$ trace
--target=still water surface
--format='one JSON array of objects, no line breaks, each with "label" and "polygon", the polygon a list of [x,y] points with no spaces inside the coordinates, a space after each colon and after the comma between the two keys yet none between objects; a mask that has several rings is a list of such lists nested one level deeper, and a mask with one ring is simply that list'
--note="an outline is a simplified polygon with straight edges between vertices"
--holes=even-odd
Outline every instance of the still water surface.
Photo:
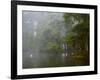
[{"label": "still water surface", "polygon": [[38,53],[37,51],[37,53],[30,51],[28,52],[24,52],[27,54],[24,55],[23,53],[23,68],[38,68],[53,67],[58,67],[73,66],[80,66],[85,65],[87,64],[83,62],[85,61],[81,58],[75,59],[73,57],[69,56],[68,57],[66,53],[60,53],[62,54],[58,53],[59,54],[55,53]]}]

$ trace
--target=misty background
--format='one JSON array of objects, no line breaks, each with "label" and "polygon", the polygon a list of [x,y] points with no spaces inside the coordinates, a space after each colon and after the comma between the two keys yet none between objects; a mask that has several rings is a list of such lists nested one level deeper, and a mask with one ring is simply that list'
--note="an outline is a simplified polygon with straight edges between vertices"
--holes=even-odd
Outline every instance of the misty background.
[{"label": "misty background", "polygon": [[[79,60],[81,59],[75,60],[72,58],[67,56],[69,56],[74,55],[76,50],[77,50],[78,53],[79,47],[74,47],[74,43],[73,46],[70,41],[69,36],[69,35],[66,34],[70,34],[70,36],[71,38],[71,34],[75,35],[74,36],[78,35],[76,33],[69,33],[72,28],[78,24],[82,22],[82,20],[77,20],[75,16],[79,15],[81,14],[74,15],[70,15],[66,13],[47,12],[42,12],[28,11],[23,10],[22,15],[22,43],[23,59],[22,57],[23,64],[23,68],[34,68],[51,67],[61,67],[65,66],[88,65],[89,63],[90,62],[86,59],[87,61],[83,62],[85,60]],[[73,42],[74,42],[73,39],[70,40]],[[86,48],[87,50],[87,46],[86,44]],[[87,44],[86,41],[85,43]],[[85,58],[81,58],[84,59],[85,59]],[[85,16],[87,16],[86,14]],[[68,37],[66,37],[67,35]]]}]

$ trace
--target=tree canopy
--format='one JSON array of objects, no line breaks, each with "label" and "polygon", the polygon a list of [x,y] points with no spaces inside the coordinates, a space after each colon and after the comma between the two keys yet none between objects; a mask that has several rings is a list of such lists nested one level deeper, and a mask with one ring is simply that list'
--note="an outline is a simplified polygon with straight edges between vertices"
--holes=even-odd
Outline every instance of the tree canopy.
[{"label": "tree canopy", "polygon": [[65,13],[64,15],[65,23],[68,24],[68,22],[72,24],[71,25],[67,27],[67,26],[65,27],[69,29],[67,33],[66,31],[65,42],[72,47],[77,48],[79,50],[88,50],[89,46],[89,14],[85,14],[73,13]]}]

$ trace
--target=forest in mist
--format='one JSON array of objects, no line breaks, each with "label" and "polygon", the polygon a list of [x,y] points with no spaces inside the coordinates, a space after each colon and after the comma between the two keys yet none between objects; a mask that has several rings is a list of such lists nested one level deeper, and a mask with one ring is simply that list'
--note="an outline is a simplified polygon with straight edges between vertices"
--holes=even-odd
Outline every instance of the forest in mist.
[{"label": "forest in mist", "polygon": [[22,13],[22,49],[22,54],[23,68],[38,68],[53,67],[57,67],[74,66],[84,66],[89,65],[89,25],[90,27],[89,22],[90,22],[89,18],[89,14],[77,13],[70,13],[52,12],[43,12],[27,11],[23,10]]}]

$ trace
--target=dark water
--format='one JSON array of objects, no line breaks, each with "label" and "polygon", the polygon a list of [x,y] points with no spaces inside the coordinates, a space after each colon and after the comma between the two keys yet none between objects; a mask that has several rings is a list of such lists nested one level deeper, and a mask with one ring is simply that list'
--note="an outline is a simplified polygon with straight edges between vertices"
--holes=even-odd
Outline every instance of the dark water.
[{"label": "dark water", "polygon": [[60,53],[62,54],[58,53],[59,54],[55,53],[34,53],[30,51],[31,52],[25,52],[23,55],[23,68],[38,68],[53,67],[58,67],[73,66],[82,66],[89,65],[88,60],[87,59],[83,57],[75,58],[74,57],[65,55],[65,53]]}]

